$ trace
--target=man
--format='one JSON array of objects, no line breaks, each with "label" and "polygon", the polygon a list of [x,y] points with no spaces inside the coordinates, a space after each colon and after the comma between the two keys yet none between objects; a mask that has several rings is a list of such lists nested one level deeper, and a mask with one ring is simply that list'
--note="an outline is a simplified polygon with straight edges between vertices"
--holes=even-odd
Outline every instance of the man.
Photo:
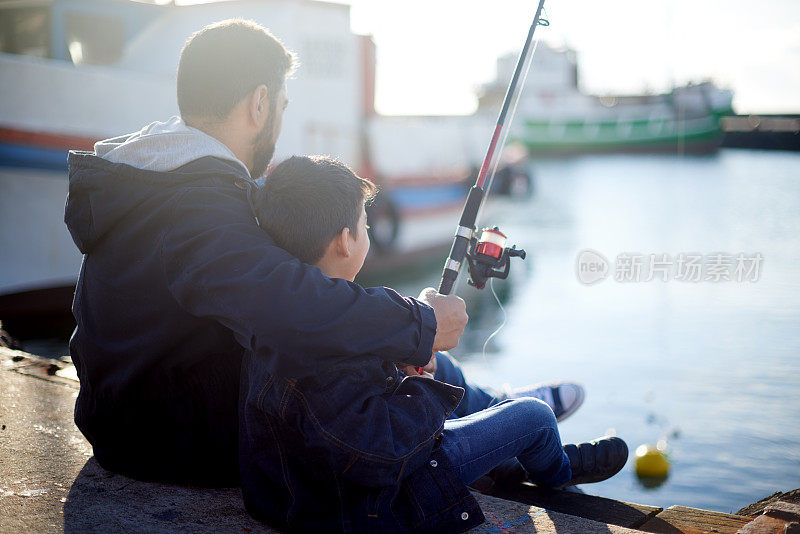
[{"label": "man", "polygon": [[280,352],[306,356],[291,363],[302,369],[331,354],[371,354],[424,367],[434,351],[455,347],[466,323],[464,302],[426,289],[417,301],[383,288],[364,289],[341,280],[330,280],[277,247],[257,225],[250,206],[251,191],[271,160],[287,100],[284,80],[293,68],[293,56],[263,28],[251,22],[232,20],[206,27],[190,39],[183,49],[177,76],[178,102],[182,118],[149,125],[137,133],[97,143],[94,153],[71,153],[66,223],[84,258],[72,310],[78,325],[69,345],[82,386],[75,408],[75,422],[93,446],[98,462],[108,469],[137,478],[217,485],[237,482],[237,401],[241,359],[246,350],[261,357]]}]

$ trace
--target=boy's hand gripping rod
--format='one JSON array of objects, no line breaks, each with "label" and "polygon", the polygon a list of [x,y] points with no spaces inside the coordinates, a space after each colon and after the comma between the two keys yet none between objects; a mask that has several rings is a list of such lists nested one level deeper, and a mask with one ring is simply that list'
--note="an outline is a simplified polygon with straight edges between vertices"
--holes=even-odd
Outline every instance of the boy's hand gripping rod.
[{"label": "boy's hand gripping rod", "polygon": [[[512,248],[505,248],[505,236],[497,228],[485,229],[478,240],[474,237],[476,220],[492,183],[507,134],[535,49],[533,37],[537,25],[547,26],[549,22],[541,17],[545,0],[539,0],[537,9],[504,99],[503,104],[484,159],[474,186],[470,189],[451,248],[448,258],[445,263],[438,292],[447,295],[451,292],[465,257],[469,262],[470,283],[479,289],[483,288],[488,278],[507,278],[510,266],[510,258],[516,256],[525,259],[525,251]],[[510,109],[512,115],[506,119]]]}]

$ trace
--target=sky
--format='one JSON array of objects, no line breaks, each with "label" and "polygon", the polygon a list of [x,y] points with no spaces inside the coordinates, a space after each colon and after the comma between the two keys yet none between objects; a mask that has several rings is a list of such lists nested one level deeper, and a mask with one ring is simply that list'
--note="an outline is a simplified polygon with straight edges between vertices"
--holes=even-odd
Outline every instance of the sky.
[{"label": "sky", "polygon": [[[634,94],[646,91],[665,91],[674,84],[710,79],[734,91],[734,109],[740,113],[800,113],[800,0],[763,0],[757,3],[737,0],[548,0],[544,6],[551,25],[537,30],[543,41],[556,46],[568,46],[577,51],[582,91],[594,94]],[[341,0],[351,6],[352,31],[373,35],[378,49],[376,108],[383,114],[468,114],[476,108],[475,88],[494,77],[495,61],[499,55],[521,49],[536,7],[535,0]]]}]

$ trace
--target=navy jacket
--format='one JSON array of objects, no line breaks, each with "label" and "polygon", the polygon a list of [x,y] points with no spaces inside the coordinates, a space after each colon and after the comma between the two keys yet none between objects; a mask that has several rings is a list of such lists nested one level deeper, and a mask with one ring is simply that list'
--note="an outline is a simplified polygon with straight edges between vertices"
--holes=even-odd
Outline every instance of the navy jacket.
[{"label": "navy jacket", "polygon": [[242,370],[242,405],[240,419],[240,464],[244,499],[248,512],[278,528],[299,531],[336,532],[460,532],[482,523],[484,518],[477,503],[440,447],[444,419],[457,407],[465,390],[425,377],[404,377],[394,365],[375,356],[337,357],[328,360],[324,372],[313,375],[275,376],[261,358],[247,355]]},{"label": "navy jacket", "polygon": [[[241,359],[247,352],[279,376],[314,373],[331,354],[346,356],[364,354],[421,365],[429,361],[436,325],[432,308],[385,288],[364,289],[350,282],[325,278],[316,267],[306,266],[275,245],[254,219],[248,197],[254,183],[240,163],[216,157],[200,157],[167,172],[147,170],[97,157],[92,153],[69,153],[70,182],[65,219],[76,244],[84,256],[73,305],[77,326],[69,347],[82,385],[75,407],[75,422],[93,446],[96,457],[103,467],[137,478],[216,485],[237,483],[237,409]],[[159,150],[159,137],[152,145]]]}]

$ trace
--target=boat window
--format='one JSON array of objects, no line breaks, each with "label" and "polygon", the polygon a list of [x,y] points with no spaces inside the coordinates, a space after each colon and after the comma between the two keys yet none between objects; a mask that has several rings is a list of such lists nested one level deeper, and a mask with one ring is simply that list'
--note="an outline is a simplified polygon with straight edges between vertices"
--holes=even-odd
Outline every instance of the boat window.
[{"label": "boat window", "polygon": [[0,52],[41,57],[48,57],[50,49],[50,22],[49,7],[26,7],[13,9],[7,8],[0,8]]},{"label": "boat window", "polygon": [[125,40],[125,27],[123,22],[119,19],[83,13],[72,12],[65,15],[65,32],[66,46],[70,57],[75,64],[85,64],[106,65],[116,63],[121,57]]}]

